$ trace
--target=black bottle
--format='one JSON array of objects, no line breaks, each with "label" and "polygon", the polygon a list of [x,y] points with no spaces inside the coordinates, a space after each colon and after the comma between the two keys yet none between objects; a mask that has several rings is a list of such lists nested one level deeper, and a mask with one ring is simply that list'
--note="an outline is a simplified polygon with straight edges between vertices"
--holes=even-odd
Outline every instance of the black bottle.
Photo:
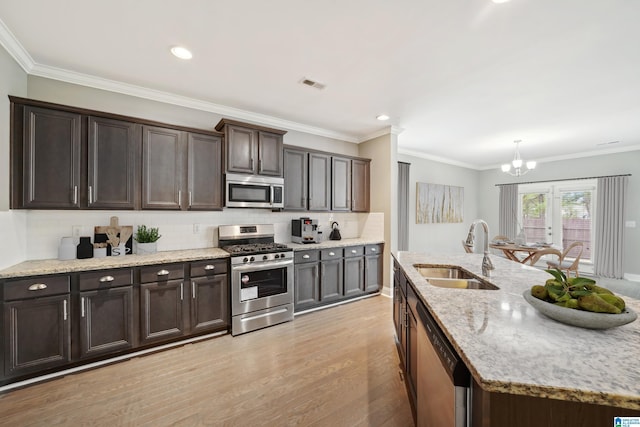
[{"label": "black bottle", "polygon": [[80,259],[93,258],[93,246],[90,240],[90,237],[80,237],[80,242],[77,246],[77,258]]}]

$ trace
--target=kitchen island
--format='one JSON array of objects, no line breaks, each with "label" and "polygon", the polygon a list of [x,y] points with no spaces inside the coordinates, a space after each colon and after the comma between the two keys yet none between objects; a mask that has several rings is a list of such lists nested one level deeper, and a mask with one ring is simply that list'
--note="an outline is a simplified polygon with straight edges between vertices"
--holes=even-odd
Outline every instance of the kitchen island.
[{"label": "kitchen island", "polygon": [[[425,305],[470,371],[473,378],[473,425],[491,426],[498,425],[613,425],[613,416],[640,416],[640,321],[607,330],[590,330],[562,324],[540,314],[524,300],[522,293],[535,284],[543,284],[551,276],[546,272],[496,256],[492,257],[495,268],[488,279],[481,274],[482,254],[429,254],[401,252],[394,254],[396,262],[420,301]],[[459,266],[498,287],[498,290],[450,289],[431,286],[413,265]],[[628,307],[640,313],[640,301],[625,297]]]}]

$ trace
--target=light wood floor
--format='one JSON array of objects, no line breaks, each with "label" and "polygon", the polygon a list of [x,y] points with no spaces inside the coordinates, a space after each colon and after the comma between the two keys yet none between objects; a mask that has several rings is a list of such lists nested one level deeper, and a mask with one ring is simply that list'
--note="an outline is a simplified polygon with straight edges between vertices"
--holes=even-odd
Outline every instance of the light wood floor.
[{"label": "light wood floor", "polygon": [[379,296],[299,316],[294,321],[235,337],[226,335],[64,377],[0,395],[0,425],[7,426],[119,426],[164,425],[196,426],[412,426],[413,422],[404,384],[399,373],[399,362],[393,338],[392,299]]}]

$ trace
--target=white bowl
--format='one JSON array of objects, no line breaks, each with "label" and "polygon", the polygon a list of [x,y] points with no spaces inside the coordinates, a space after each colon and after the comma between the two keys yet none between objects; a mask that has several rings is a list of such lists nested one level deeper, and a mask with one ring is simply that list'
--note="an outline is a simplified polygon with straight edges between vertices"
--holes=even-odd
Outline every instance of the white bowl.
[{"label": "white bowl", "polygon": [[529,289],[523,292],[524,299],[537,310],[544,315],[557,321],[574,326],[591,329],[606,329],[619,326],[633,322],[637,318],[637,314],[628,307],[621,314],[596,313],[563,307],[541,300],[531,295],[531,290]]}]

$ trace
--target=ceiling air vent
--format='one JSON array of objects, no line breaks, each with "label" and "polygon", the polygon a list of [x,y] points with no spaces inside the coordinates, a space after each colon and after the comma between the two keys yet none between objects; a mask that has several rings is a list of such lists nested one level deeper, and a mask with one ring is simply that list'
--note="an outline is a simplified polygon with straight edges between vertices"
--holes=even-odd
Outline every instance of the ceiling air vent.
[{"label": "ceiling air vent", "polygon": [[326,85],[321,83],[307,78],[303,78],[300,82],[305,85],[315,88],[320,90],[325,88]]}]

